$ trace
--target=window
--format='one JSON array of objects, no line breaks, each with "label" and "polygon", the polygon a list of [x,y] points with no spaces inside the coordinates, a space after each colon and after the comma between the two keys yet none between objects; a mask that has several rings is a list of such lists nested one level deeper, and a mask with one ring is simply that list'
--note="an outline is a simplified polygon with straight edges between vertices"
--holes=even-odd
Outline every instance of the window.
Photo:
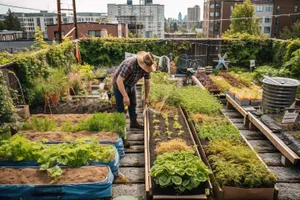
[{"label": "window", "polygon": [[[55,39],[58,40],[58,31],[55,31],[54,34]],[[62,36],[64,36],[64,31],[60,32],[62,33]]]},{"label": "window", "polygon": [[262,23],[263,19],[264,18],[260,18],[260,23]]},{"label": "window", "polygon": [[210,8],[214,8],[214,4],[210,4]]},{"label": "window", "polygon": [[216,8],[220,8],[221,7],[220,4],[216,4]]},{"label": "window", "polygon": [[265,23],[271,23],[271,18],[269,17],[265,17]]},{"label": "window", "polygon": [[88,34],[91,38],[92,36],[101,37],[101,31],[99,30],[90,30],[89,29]]},{"label": "window", "polygon": [[215,12],[215,16],[218,16],[216,17],[220,16],[220,13],[219,12]]},{"label": "window", "polygon": [[264,5],[256,5],[256,11],[259,12],[263,12],[264,10]]},{"label": "window", "polygon": [[266,5],[265,10],[267,12],[272,12],[273,10],[273,5]]},{"label": "window", "polygon": [[213,11],[212,13],[211,11],[210,16],[213,17],[214,15]]},{"label": "window", "polygon": [[297,12],[298,11],[298,7],[297,4],[294,8],[294,12]]},{"label": "window", "polygon": [[269,27],[264,27],[264,33],[270,33],[271,32],[271,28]]}]

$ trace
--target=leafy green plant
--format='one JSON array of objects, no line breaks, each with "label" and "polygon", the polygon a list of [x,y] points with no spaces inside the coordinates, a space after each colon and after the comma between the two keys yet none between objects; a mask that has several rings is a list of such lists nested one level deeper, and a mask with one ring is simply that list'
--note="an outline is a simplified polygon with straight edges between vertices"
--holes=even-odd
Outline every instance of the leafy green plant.
[{"label": "leafy green plant", "polygon": [[86,164],[90,161],[109,162],[116,158],[115,157],[116,149],[111,145],[104,145],[100,144],[96,138],[92,138],[90,143],[86,143],[84,139],[75,141],[70,143],[66,143],[51,145],[46,145],[41,142],[35,141],[30,141],[26,139],[21,135],[15,135],[9,140],[5,140],[1,142],[0,149],[0,159],[5,161],[9,160],[16,161],[21,161],[26,160],[37,161],[40,165],[40,170],[47,170],[50,174],[54,182],[62,175],[62,171],[59,165],[66,165],[72,167],[78,167]]},{"label": "leafy green plant", "polygon": [[124,115],[121,113],[110,113],[112,114],[104,113],[98,113],[96,114],[95,114],[90,118],[86,120],[86,123],[85,128],[89,131],[105,131],[118,133],[121,137],[124,137],[125,135],[125,129],[126,123]]},{"label": "leafy green plant", "polygon": [[168,153],[165,153],[161,155],[158,155],[150,171],[150,176],[154,177],[154,180],[156,184],[163,188],[170,187],[174,188],[178,192],[185,192],[186,190],[190,191],[209,179],[210,170],[207,168],[197,156],[194,156],[192,152],[172,152]]},{"label": "leafy green plant", "polygon": [[179,88],[180,100],[180,105],[184,107],[190,114],[194,113],[213,114],[219,112],[219,109],[222,107],[219,101],[213,96],[206,91],[201,89],[197,87],[187,86],[188,87],[183,87]]},{"label": "leafy green plant", "polygon": [[180,130],[177,135],[180,136],[184,134],[184,131],[182,130]]},{"label": "leafy green plant", "polygon": [[240,140],[241,138],[238,129],[231,124],[229,123],[225,124],[219,124],[201,125],[197,124],[196,127],[196,129],[199,135],[200,139],[214,140],[219,139],[227,139]]},{"label": "leafy green plant", "polygon": [[8,123],[12,122],[13,118],[13,113],[14,107],[13,102],[9,94],[9,91],[6,85],[5,84],[3,74],[1,70],[0,71],[0,127],[4,125],[4,123]]},{"label": "leafy green plant", "polygon": [[179,129],[179,131],[182,127],[179,122],[175,121],[174,120],[173,127],[175,129]]},{"label": "leafy green plant", "polygon": [[52,119],[47,118],[43,118],[31,117],[30,120],[26,121],[23,126],[23,129],[26,130],[32,130],[45,132],[50,131],[55,131],[57,127],[58,126],[56,121]]},{"label": "leafy green plant", "polygon": [[218,183],[222,186],[229,186],[253,188],[256,187],[271,187],[275,184],[276,176],[268,170],[264,164],[258,159],[254,151],[252,151],[249,147],[242,143],[229,140],[216,140],[210,142],[205,148],[208,154],[209,154],[208,159],[211,164],[214,173]]}]

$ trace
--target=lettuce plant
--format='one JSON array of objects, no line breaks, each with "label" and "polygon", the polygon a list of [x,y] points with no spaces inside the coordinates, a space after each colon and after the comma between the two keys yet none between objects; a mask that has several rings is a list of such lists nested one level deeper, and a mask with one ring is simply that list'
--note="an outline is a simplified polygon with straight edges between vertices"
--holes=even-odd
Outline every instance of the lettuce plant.
[{"label": "lettuce plant", "polygon": [[150,171],[150,176],[154,177],[154,180],[156,184],[163,188],[168,187],[173,187],[177,192],[181,193],[186,191],[186,190],[190,191],[195,188],[196,188],[203,182],[207,181],[209,178],[210,171],[207,167],[198,157],[193,155],[193,152],[188,152],[182,151],[184,152],[175,152],[165,153],[161,155],[158,155],[156,160],[153,166]]}]

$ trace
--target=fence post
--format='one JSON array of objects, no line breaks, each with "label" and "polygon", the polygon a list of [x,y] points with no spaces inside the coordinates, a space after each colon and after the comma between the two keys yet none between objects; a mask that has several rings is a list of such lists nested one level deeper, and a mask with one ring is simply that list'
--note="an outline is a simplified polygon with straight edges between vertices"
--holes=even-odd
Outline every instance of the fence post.
[{"label": "fence post", "polygon": [[210,40],[208,40],[208,43],[206,47],[207,47],[206,50],[206,67],[208,65],[209,61],[209,56],[210,52],[209,54],[210,48]]}]

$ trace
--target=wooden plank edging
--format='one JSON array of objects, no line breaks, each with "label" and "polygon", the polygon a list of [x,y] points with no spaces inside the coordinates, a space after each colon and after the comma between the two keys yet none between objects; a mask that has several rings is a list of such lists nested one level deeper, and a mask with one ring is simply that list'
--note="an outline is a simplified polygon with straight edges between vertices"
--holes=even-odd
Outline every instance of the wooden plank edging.
[{"label": "wooden plank edging", "polygon": [[248,113],[248,117],[249,121],[259,129],[268,139],[289,161],[294,164],[298,163],[300,161],[300,157],[294,152],[281,140],[265,125],[251,113]]}]

